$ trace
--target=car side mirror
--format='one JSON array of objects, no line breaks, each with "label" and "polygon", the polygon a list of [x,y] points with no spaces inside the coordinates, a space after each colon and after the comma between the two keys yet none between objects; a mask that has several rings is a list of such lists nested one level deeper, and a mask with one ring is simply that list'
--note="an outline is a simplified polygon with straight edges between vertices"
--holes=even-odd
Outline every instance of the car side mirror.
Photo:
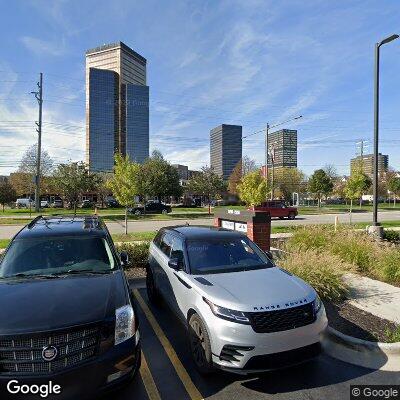
[{"label": "car side mirror", "polygon": [[123,266],[126,266],[129,262],[129,257],[127,252],[123,251],[120,254],[120,259]]},{"label": "car side mirror", "polygon": [[171,258],[168,262],[169,267],[177,271],[181,269],[181,263],[178,258]]}]

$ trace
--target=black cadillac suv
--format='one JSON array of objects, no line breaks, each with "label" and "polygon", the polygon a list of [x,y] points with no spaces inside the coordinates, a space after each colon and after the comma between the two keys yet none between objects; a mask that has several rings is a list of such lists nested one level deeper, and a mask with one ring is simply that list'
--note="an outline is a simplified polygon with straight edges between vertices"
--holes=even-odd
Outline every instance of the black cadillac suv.
[{"label": "black cadillac suv", "polygon": [[[127,259],[127,254],[117,254],[110,235],[104,223],[97,217],[64,217],[37,217],[15,236],[6,250],[0,263],[0,398],[18,398],[29,399],[32,392],[42,385],[57,385],[58,393],[48,398],[67,399],[79,399],[90,398],[119,386],[133,378],[140,366],[141,356],[137,314],[135,310],[135,302],[122,268]],[[32,398],[39,398],[37,393]]]}]

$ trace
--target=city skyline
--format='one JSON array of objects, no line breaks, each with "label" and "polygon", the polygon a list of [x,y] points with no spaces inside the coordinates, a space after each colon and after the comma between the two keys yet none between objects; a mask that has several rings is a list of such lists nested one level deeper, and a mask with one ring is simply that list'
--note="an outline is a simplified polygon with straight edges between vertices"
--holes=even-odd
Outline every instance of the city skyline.
[{"label": "city skyline", "polygon": [[[203,5],[196,1],[189,4],[177,2],[171,14],[166,5],[155,6],[146,2],[122,6],[117,0],[114,5],[96,7],[89,1],[83,4],[59,3],[43,7],[38,4],[7,4],[7,15],[11,16],[2,32],[3,53],[0,58],[1,79],[0,86],[0,134],[3,146],[16,146],[13,152],[4,151],[0,161],[0,174],[7,174],[15,169],[24,151],[36,141],[34,122],[37,118],[37,104],[30,92],[35,89],[39,71],[44,71],[43,148],[58,162],[85,160],[85,82],[84,51],[98,44],[123,40],[148,59],[148,84],[152,89],[150,108],[150,151],[159,148],[171,163],[187,164],[193,170],[209,163],[209,130],[223,121],[230,124],[242,125],[244,137],[266,126],[302,113],[303,119],[284,127],[302,133],[298,145],[298,167],[308,175],[327,164],[336,164],[339,173],[348,174],[350,159],[356,154],[356,142],[362,139],[372,141],[372,98],[373,44],[397,29],[399,12],[395,2],[388,0],[382,8],[377,0],[361,4],[356,2],[338,7],[313,0],[306,4],[263,3]],[[399,170],[400,164],[397,115],[400,94],[398,90],[399,45],[395,42],[381,51],[381,132],[380,152],[390,155],[391,166]],[[243,143],[243,154],[255,159],[258,164],[263,164],[263,137],[262,133]],[[81,19],[82,11],[91,14],[90,23]],[[29,22],[33,17],[38,21],[36,29]]]}]

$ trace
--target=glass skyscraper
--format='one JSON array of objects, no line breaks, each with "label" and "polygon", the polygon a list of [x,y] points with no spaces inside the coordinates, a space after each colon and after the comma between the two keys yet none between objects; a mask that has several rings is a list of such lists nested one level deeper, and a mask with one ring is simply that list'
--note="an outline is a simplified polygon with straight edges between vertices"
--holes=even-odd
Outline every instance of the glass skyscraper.
[{"label": "glass skyscraper", "polygon": [[128,155],[132,161],[142,163],[149,157],[149,89],[146,85],[146,59],[121,42],[113,44],[101,46],[86,52],[86,160],[90,170],[109,172],[113,170],[114,160],[114,155],[118,153],[124,156]]}]

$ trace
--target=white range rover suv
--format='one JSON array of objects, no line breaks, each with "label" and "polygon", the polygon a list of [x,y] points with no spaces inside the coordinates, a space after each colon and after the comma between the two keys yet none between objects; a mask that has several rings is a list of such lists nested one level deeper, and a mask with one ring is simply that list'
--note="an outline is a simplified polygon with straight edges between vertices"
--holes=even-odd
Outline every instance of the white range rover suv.
[{"label": "white range rover suv", "polygon": [[239,373],[247,373],[281,368],[300,363],[317,356],[320,351],[320,336],[327,326],[327,319],[323,304],[314,289],[299,278],[276,266],[266,254],[242,233],[211,227],[181,226],[161,229],[151,244],[146,283],[149,300],[155,304],[162,298],[183,322],[188,329],[189,340],[193,359],[198,370],[202,373],[211,373],[215,367]]}]

